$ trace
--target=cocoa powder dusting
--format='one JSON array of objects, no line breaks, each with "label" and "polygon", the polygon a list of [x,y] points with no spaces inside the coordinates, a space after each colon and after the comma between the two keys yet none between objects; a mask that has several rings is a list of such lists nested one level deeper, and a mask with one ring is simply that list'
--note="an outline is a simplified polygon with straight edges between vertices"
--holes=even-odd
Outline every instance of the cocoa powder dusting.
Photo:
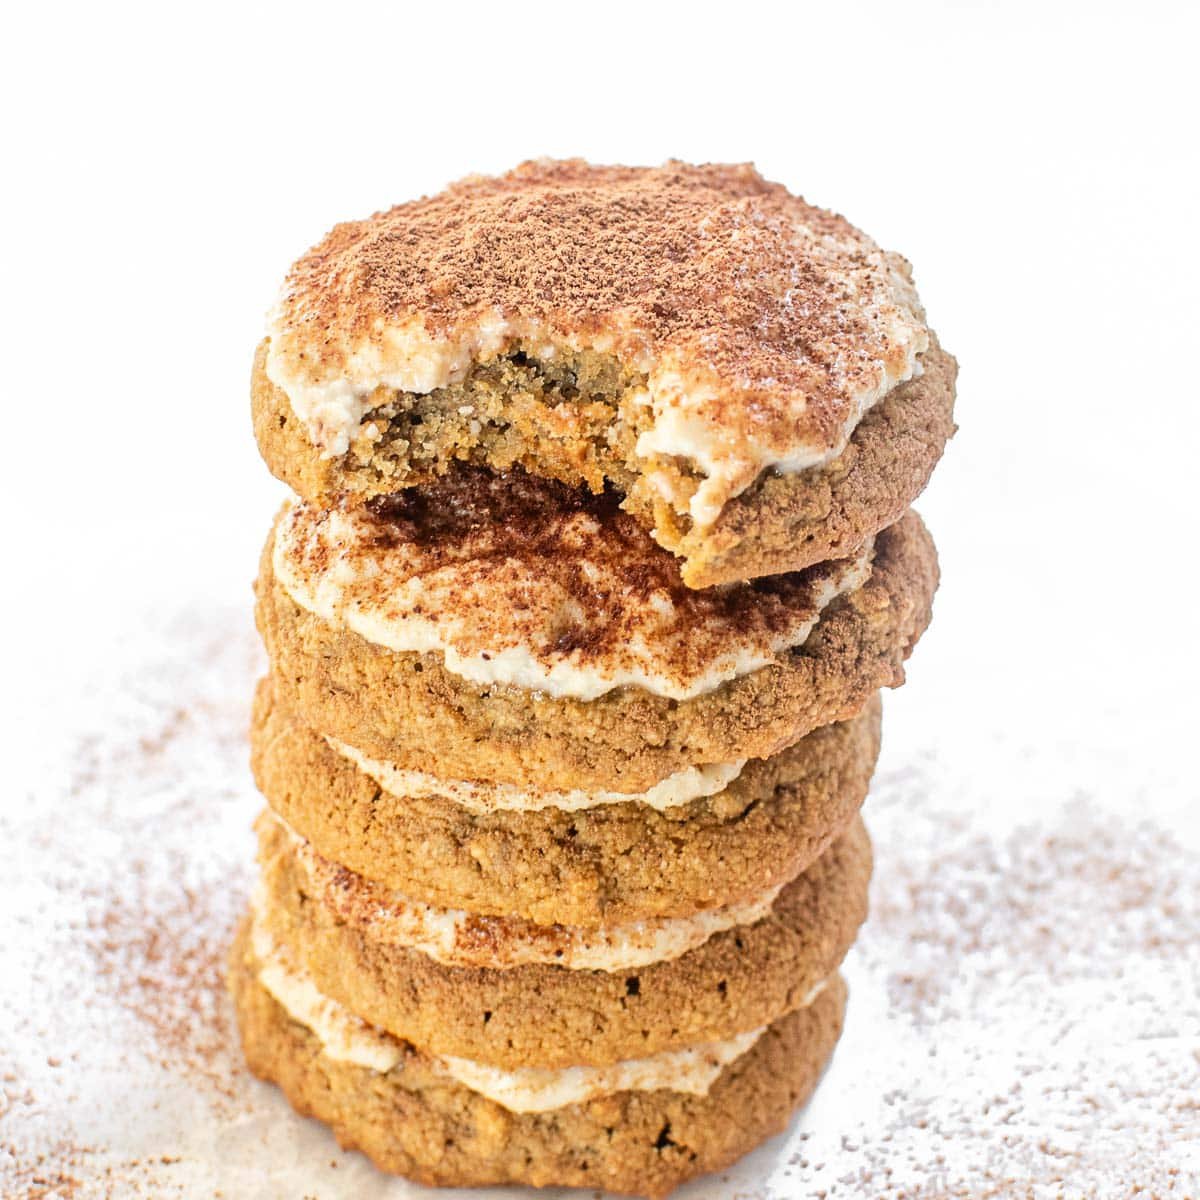
[{"label": "cocoa powder dusting", "polygon": [[628,361],[660,361],[713,388],[709,413],[727,429],[784,444],[796,438],[831,447],[854,408],[853,394],[875,379],[881,363],[893,368],[905,357],[894,318],[908,330],[924,329],[918,303],[907,291],[907,267],[838,215],[810,205],[747,165],[693,165],[672,161],[658,168],[599,166],[573,160],[527,162],[504,176],[467,178],[444,191],[337,227],[292,267],[281,300],[280,352],[315,379],[341,375],[356,346],[381,342],[381,327],[416,321],[434,338],[454,338],[499,317],[559,338],[611,344]]},{"label": "cocoa powder dusting", "polygon": [[[416,490],[369,501],[364,509],[328,510],[300,503],[281,524],[284,566],[306,589],[323,579],[336,579],[343,603],[396,622],[417,614],[438,620],[459,652],[485,655],[519,647],[550,668],[557,662],[609,672],[646,669],[684,688],[728,656],[743,649],[769,660],[796,630],[805,628],[819,615],[821,588],[853,570],[856,559],[819,564],[799,572],[700,590],[683,585],[677,560],[619,507],[619,497],[607,492],[597,495],[515,470],[501,474],[462,466]],[[419,583],[420,594],[411,600],[406,586]]]}]

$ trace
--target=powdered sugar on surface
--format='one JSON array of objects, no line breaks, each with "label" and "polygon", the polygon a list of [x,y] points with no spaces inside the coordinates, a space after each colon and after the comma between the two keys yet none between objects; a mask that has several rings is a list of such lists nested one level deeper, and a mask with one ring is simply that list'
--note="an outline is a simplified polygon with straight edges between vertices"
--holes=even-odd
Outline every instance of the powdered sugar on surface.
[{"label": "powdered sugar on surface", "polygon": [[[911,688],[890,698],[884,755],[867,812],[878,855],[872,917],[847,967],[852,993],[848,1030],[816,1100],[788,1131],[726,1174],[685,1188],[688,1199],[795,1197],[1196,1196],[1200,1187],[1200,877],[1188,787],[1169,762],[1149,761],[1137,730],[1120,737],[1096,715],[1061,713],[1053,738],[1027,740],[982,720],[948,726],[954,695],[919,683],[952,669],[953,643],[937,642],[914,662]],[[25,766],[0,812],[8,873],[0,907],[5,954],[0,990],[0,1193],[7,1197],[196,1196],[417,1197],[422,1189],[380,1176],[243,1070],[221,978],[225,948],[252,879],[251,820],[258,804],[246,766],[245,730],[251,685],[262,665],[245,606],[183,605],[115,641],[91,665],[82,690],[24,714]]]}]

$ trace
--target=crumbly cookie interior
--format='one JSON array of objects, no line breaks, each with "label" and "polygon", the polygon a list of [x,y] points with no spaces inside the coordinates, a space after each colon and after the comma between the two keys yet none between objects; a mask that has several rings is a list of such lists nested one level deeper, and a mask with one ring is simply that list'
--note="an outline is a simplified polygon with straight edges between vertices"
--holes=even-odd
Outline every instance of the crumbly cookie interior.
[{"label": "crumbly cookie interior", "polygon": [[[564,349],[547,358],[518,349],[472,365],[462,381],[422,394],[379,388],[340,467],[349,488],[367,495],[385,494],[429,480],[463,463],[503,472],[515,467],[599,494],[607,485],[624,494],[626,509],[681,538],[691,526],[686,505],[702,478],[681,459],[647,458],[636,453],[637,438],[651,425],[644,376],[622,364],[615,355]],[[651,491],[645,476],[652,467],[660,486]],[[667,503],[663,482],[673,499]]]}]

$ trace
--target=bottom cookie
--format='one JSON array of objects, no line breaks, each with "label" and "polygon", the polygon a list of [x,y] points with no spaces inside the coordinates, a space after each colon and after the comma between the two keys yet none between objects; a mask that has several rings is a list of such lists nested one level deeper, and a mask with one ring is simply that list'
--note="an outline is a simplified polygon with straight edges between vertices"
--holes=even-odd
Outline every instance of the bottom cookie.
[{"label": "bottom cookie", "polygon": [[326,1053],[317,1034],[291,1017],[259,981],[248,925],[242,926],[231,954],[230,981],[248,1065],[258,1077],[276,1083],[296,1110],[328,1123],[344,1148],[362,1150],[379,1168],[428,1184],[457,1187],[508,1183],[583,1187],[658,1198],[689,1179],[724,1168],[785,1127],[795,1109],[809,1098],[842,1030],[846,995],[844,982],[834,975],[812,1004],[771,1024],[746,1052],[723,1068],[704,1096],[668,1090],[625,1090],[548,1111],[514,1112],[443,1074],[420,1052],[404,1045],[394,1064],[384,1071]]}]

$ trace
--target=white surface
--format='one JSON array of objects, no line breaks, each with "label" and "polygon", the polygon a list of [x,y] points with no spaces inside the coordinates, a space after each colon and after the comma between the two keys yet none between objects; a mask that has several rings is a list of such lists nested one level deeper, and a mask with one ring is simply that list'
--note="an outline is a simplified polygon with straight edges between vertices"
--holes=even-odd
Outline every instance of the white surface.
[{"label": "white surface", "polygon": [[[494,6],[479,14],[343,5],[320,12],[26,7],[7,23],[0,83],[7,118],[5,216],[5,726],[10,778],[0,801],[6,878],[0,896],[0,1192],[33,1196],[38,1152],[80,1183],[46,1195],[415,1196],[419,1190],[382,1180],[263,1088],[235,1076],[229,1100],[224,999],[206,990],[197,1015],[165,1005],[186,1059],[157,1052],[143,981],[181,961],[213,990],[212,948],[199,934],[231,919],[249,870],[252,797],[240,739],[254,666],[247,587],[278,491],[257,460],[245,410],[250,355],[283,268],[329,225],[463,175],[543,153],[638,161],[746,158],[909,256],[935,328],[961,360],[959,434],[922,504],[945,565],[935,624],[887,712],[880,777],[867,813],[879,851],[874,918],[851,962],[851,1025],[816,1102],[791,1134],[689,1197],[1020,1195],[1195,1194],[1200,1116],[1196,711],[1197,188],[1194,9],[1184,5],[738,6],[676,26],[661,6]],[[166,946],[102,932],[114,898],[126,932],[140,910],[162,916]],[[116,959],[122,987],[96,986],[94,963]]]}]

